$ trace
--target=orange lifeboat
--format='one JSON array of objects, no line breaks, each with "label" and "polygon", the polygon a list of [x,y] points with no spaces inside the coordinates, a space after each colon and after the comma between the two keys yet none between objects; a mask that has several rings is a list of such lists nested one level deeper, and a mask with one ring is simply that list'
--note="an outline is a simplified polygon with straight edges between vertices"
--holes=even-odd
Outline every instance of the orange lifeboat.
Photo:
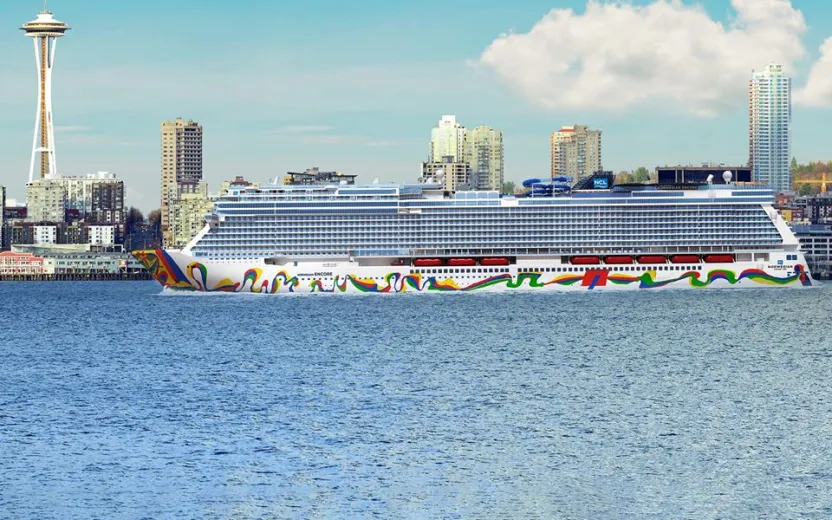
[{"label": "orange lifeboat", "polygon": [[571,263],[577,265],[600,264],[600,258],[596,256],[577,256],[571,258]]},{"label": "orange lifeboat", "polygon": [[486,266],[502,266],[509,265],[510,263],[508,258],[483,258],[480,262],[481,265]]},{"label": "orange lifeboat", "polygon": [[705,255],[704,260],[707,263],[731,263],[735,261],[733,255],[721,254],[713,254],[711,255]]},{"label": "orange lifeboat", "polygon": [[418,259],[414,260],[413,265],[419,267],[423,267],[442,266],[442,260],[438,259],[426,258],[424,259]]},{"label": "orange lifeboat", "polygon": [[676,264],[693,263],[700,263],[699,255],[675,255],[671,257],[671,262]]},{"label": "orange lifeboat", "polygon": [[632,264],[634,260],[632,256],[608,256],[604,258],[604,264]]},{"label": "orange lifeboat", "polygon": [[638,263],[643,264],[656,264],[660,263],[662,264],[666,263],[667,259],[663,256],[659,255],[644,255],[638,257]]}]

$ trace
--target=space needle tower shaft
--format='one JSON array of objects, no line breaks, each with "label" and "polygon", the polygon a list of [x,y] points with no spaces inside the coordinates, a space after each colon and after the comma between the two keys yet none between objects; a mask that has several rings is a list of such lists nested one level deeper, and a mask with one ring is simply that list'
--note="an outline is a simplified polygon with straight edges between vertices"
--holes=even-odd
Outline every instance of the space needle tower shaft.
[{"label": "space needle tower shaft", "polygon": [[64,23],[54,19],[52,14],[44,5],[44,10],[39,13],[36,19],[21,26],[26,36],[33,38],[36,64],[38,75],[38,99],[29,176],[29,182],[34,181],[36,157],[40,156],[40,178],[57,174],[52,109],[52,73],[55,57],[57,39],[64,36],[70,28]]}]

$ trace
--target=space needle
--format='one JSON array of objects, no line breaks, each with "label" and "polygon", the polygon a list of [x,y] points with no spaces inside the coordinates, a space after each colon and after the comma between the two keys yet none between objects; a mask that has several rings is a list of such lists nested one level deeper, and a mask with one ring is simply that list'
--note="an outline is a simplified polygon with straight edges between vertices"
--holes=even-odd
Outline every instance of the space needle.
[{"label": "space needle", "polygon": [[57,39],[64,36],[70,28],[67,24],[54,19],[45,2],[44,8],[33,21],[24,24],[21,28],[27,36],[33,39],[36,63],[38,74],[38,102],[29,175],[29,182],[34,181],[34,176],[36,157],[40,153],[40,177],[43,178],[57,174],[52,109],[52,73],[54,62]]}]

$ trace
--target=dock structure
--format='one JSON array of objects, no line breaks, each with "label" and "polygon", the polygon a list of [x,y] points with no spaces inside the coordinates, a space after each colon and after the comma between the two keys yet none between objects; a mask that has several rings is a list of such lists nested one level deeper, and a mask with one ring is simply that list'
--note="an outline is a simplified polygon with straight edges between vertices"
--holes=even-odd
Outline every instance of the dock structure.
[{"label": "dock structure", "polygon": [[0,274],[0,282],[44,281],[144,281],[153,279],[147,271],[139,271],[137,272],[101,273],[97,272],[73,273],[55,273],[49,274],[43,273],[31,274]]}]

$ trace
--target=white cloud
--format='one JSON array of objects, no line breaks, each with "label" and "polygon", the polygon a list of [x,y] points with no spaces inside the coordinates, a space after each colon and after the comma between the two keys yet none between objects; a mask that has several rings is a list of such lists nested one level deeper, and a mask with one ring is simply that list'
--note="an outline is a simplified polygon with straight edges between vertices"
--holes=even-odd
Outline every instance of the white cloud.
[{"label": "white cloud", "polygon": [[568,9],[553,9],[525,34],[505,34],[493,41],[480,57],[478,64],[491,68],[506,82],[535,104],[550,109],[619,109],[659,102],[699,116],[711,116],[723,108],[744,104],[751,69],[760,69],[771,61],[781,62],[787,71],[806,53],[800,38],[807,28],[801,12],[793,8],[789,0],[730,0],[736,15],[728,25],[714,21],[702,7],[685,4],[678,0],[658,0],[646,6],[635,6],[624,3],[602,3],[590,0],[583,15]]},{"label": "white cloud", "polygon": [[809,106],[815,106],[828,107],[832,106],[832,37],[826,39],[820,47],[820,57],[812,66],[809,72],[807,82],[805,86],[795,91],[793,95],[793,100],[795,103]]}]

